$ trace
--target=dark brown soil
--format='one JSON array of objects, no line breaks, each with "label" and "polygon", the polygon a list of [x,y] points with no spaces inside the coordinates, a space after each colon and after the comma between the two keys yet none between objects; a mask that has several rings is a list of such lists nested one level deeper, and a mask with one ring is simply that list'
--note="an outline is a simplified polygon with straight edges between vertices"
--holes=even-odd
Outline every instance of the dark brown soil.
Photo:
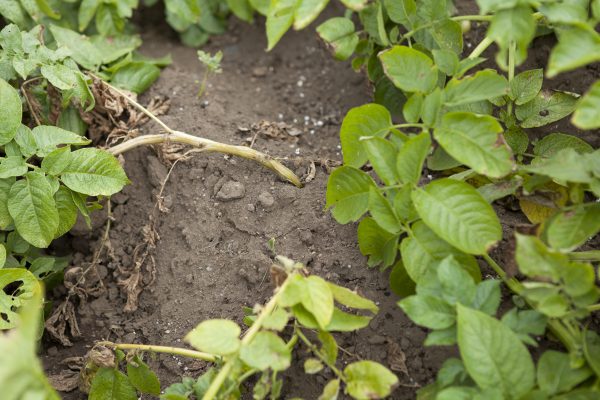
[{"label": "dark brown soil", "polygon": [[[264,302],[272,292],[268,273],[273,256],[266,243],[275,237],[275,252],[305,263],[311,272],[356,290],[378,303],[381,309],[368,328],[358,333],[337,336],[343,349],[342,364],[368,358],[390,366],[390,348],[399,348],[405,354],[408,375],[396,370],[402,385],[392,394],[394,399],[414,399],[416,389],[431,382],[444,359],[455,353],[455,349],[422,346],[427,331],[412,324],[396,305],[397,297],[389,291],[388,273],[369,269],[357,246],[356,225],[338,225],[324,209],[327,170],[318,166],[315,179],[300,190],[291,186],[257,164],[248,161],[216,155],[198,154],[176,165],[163,193],[170,212],[160,214],[156,228],[160,239],[153,254],[156,268],[155,282],[148,274],[142,278],[148,286],[141,294],[137,312],[124,313],[126,294],[117,284],[118,268],[131,269],[133,249],[144,240],[142,229],[148,222],[161,181],[168,171],[151,148],[132,151],[125,156],[125,167],[132,184],[113,198],[113,224],[109,235],[113,254],[97,268],[107,290],[100,295],[77,304],[82,337],[67,348],[46,340],[42,356],[48,373],[55,374],[66,368],[61,362],[66,357],[83,356],[97,340],[183,346],[182,337],[198,323],[206,318],[243,318],[242,307]],[[205,51],[223,50],[223,74],[212,76],[203,98],[196,97],[203,70],[194,50],[182,46],[160,19],[141,20],[145,54],[157,57],[171,52],[173,63],[142,99],[143,104],[157,94],[171,98],[171,110],[162,120],[175,129],[227,143],[246,144],[253,133],[245,130],[262,121],[286,124],[300,136],[273,138],[258,135],[254,148],[281,157],[341,161],[338,132],[342,118],[350,108],[370,101],[370,92],[364,76],[354,73],[349,65],[336,62],[318,41],[313,29],[288,33],[274,51],[265,54],[266,42],[262,22],[253,26],[233,20],[228,34],[213,38]],[[283,398],[299,397],[315,400],[329,376],[326,372],[311,378],[298,369],[287,374]],[[185,375],[199,376],[204,364],[164,355],[151,361],[165,387]],[[88,261],[102,233],[101,220],[93,233],[80,232],[72,239],[76,262]],[[587,85],[572,81],[559,83],[560,89],[573,91]],[[85,394],[75,391],[62,396],[67,399],[85,398]],[[243,197],[235,196],[230,186],[243,187]],[[480,37],[484,29],[475,27],[469,37]],[[147,123],[142,133],[154,133],[156,128]],[[520,220],[510,213],[506,217],[512,225]],[[305,172],[306,162],[297,167],[300,174]]]}]

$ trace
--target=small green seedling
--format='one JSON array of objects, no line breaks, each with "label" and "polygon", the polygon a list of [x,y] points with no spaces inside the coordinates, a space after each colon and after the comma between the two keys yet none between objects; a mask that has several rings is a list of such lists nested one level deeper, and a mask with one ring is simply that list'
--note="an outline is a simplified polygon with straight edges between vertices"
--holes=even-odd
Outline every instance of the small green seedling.
[{"label": "small green seedling", "polygon": [[206,89],[209,76],[213,74],[218,74],[222,73],[221,62],[223,55],[222,51],[218,51],[212,56],[208,53],[201,50],[197,52],[199,61],[205,66],[204,74],[201,82],[199,91],[197,96],[200,97],[203,95]]}]

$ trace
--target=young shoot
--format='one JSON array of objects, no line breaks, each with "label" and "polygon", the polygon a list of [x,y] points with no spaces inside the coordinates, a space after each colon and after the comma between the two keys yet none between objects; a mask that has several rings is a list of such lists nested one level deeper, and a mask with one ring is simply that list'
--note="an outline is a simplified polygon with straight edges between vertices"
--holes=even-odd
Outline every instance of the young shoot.
[{"label": "young shoot", "polygon": [[204,74],[201,83],[199,91],[197,96],[200,98],[205,92],[209,76],[213,74],[218,74],[222,73],[221,62],[223,55],[222,51],[218,51],[213,55],[198,49],[198,58],[201,63],[204,64],[205,68]]}]

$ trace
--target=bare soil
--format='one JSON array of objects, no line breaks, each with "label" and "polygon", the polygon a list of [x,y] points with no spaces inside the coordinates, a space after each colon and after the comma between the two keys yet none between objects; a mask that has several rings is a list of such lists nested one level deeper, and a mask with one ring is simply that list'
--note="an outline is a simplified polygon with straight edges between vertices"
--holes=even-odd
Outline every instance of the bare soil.
[{"label": "bare soil", "polygon": [[[279,180],[274,174],[249,161],[217,155],[197,154],[176,164],[162,193],[169,212],[160,213],[155,226],[158,240],[145,265],[154,260],[155,277],[143,267],[138,310],[126,313],[127,290],[116,283],[124,276],[118,270],[132,270],[134,248],[144,242],[145,228],[169,166],[162,162],[154,149],[146,148],[127,153],[123,161],[132,183],[112,199],[109,257],[103,257],[97,269],[105,290],[76,303],[81,335],[69,348],[45,338],[42,355],[48,374],[57,374],[67,367],[60,362],[67,357],[82,356],[99,340],[183,346],[182,337],[202,320],[210,318],[232,318],[241,323],[244,307],[264,302],[272,292],[268,271],[274,257],[266,242],[275,238],[275,252],[305,263],[311,272],[360,292],[380,305],[380,311],[367,329],[355,334],[338,335],[342,364],[368,358],[395,368],[402,385],[393,393],[392,399],[414,399],[416,389],[431,382],[444,359],[456,353],[456,349],[421,345],[428,331],[412,324],[396,305],[398,299],[388,288],[388,271],[369,270],[358,248],[355,225],[338,225],[323,208],[328,172],[325,165],[341,161],[338,131],[343,117],[350,108],[370,101],[370,90],[364,76],[353,72],[348,64],[336,62],[318,40],[313,29],[288,33],[274,51],[265,54],[266,41],[261,20],[252,26],[233,19],[228,34],[212,38],[205,51],[223,50],[223,73],[209,78],[209,86],[201,98],[196,97],[204,69],[197,60],[196,50],[183,47],[157,14],[150,13],[139,20],[144,42],[143,53],[150,56],[173,55],[173,65],[165,69],[157,83],[140,99],[144,104],[156,95],[171,98],[170,112],[161,119],[175,129],[227,143],[247,144],[255,137],[253,147],[272,155],[305,161],[287,163],[303,176],[310,160],[317,162],[315,178],[301,190]],[[69,245],[75,253],[74,265],[88,265],[103,233],[106,212],[97,213],[94,230],[74,229]],[[199,376],[206,364],[162,354],[149,362],[159,373],[163,387],[180,380],[182,375]],[[327,371],[308,377],[299,368],[287,374],[283,398],[301,397],[315,400],[331,375]],[[515,212],[503,211],[507,230],[524,220]],[[589,85],[573,80],[552,83],[572,92]],[[474,25],[464,52],[469,52],[474,40],[481,37],[485,29]],[[76,390],[62,396],[68,400],[87,397]],[[544,38],[532,51],[547,56]],[[408,374],[398,370],[398,360],[404,356]],[[146,123],[141,133],[156,133],[158,128]],[[64,296],[64,287],[52,294],[58,300]],[[474,11],[468,1],[462,10]],[[339,10],[330,10],[328,14],[340,14]],[[486,53],[493,60],[493,49]]]}]

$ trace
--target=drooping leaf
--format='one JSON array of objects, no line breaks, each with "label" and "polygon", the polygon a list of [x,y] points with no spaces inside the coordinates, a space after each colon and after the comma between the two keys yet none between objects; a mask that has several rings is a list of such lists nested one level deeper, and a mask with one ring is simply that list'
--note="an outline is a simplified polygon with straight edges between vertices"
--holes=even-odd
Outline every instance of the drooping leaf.
[{"label": "drooping leaf", "polygon": [[440,126],[434,130],[434,135],[440,144],[452,157],[484,175],[495,178],[503,177],[512,171],[515,166],[511,150],[506,143],[502,135],[502,127],[493,117],[461,112],[450,112],[443,116]]},{"label": "drooping leaf", "polygon": [[434,89],[438,77],[437,72],[432,60],[425,54],[415,49],[404,46],[395,46],[379,54],[380,59],[386,74],[397,87],[406,92],[420,92],[427,93]]},{"label": "drooping leaf", "polygon": [[323,10],[328,4],[329,0],[299,0],[294,16],[294,29],[299,30],[303,29],[316,19]]},{"label": "drooping leaf", "polygon": [[379,309],[375,303],[368,299],[363,297],[357,293],[348,289],[344,287],[333,284],[328,282],[328,285],[334,297],[335,301],[347,307],[358,309],[363,309],[372,311],[373,313],[377,313]]},{"label": "drooping leaf", "polygon": [[54,238],[59,225],[59,216],[56,208],[52,189],[45,176],[42,174],[34,172],[29,172],[20,180],[13,184],[10,190],[8,200],[8,210],[14,221],[16,229],[23,238],[33,245],[40,248],[46,248]]},{"label": "drooping leaf", "polygon": [[344,161],[344,164],[359,168],[368,161],[368,155],[360,139],[362,137],[385,137],[392,128],[391,116],[388,110],[383,106],[376,104],[367,104],[362,106],[351,109],[344,118],[340,132],[340,137]]},{"label": "drooping leaf", "polygon": [[517,308],[513,308],[502,316],[501,322],[507,326],[525,343],[533,346],[537,346],[537,342],[531,335],[539,336],[544,334],[546,328],[547,320],[546,316],[534,310],[518,310]]},{"label": "drooping leaf", "polygon": [[144,62],[132,62],[116,71],[111,78],[111,83],[118,87],[140,94],[147,90],[158,78],[160,74],[160,68],[150,63]]},{"label": "drooping leaf", "polygon": [[530,277],[550,277],[554,280],[558,280],[560,271],[568,265],[568,257],[564,254],[549,249],[536,237],[515,233],[517,245],[516,254],[516,260],[522,273]]},{"label": "drooping leaf", "polygon": [[341,17],[333,17],[317,27],[317,32],[321,38],[321,39],[325,41],[333,51],[335,58],[342,61],[347,60],[354,52],[359,40],[358,34],[355,31],[354,23],[350,19]]},{"label": "drooping leaf", "polygon": [[299,3],[299,0],[272,0],[268,11],[266,23],[266,30],[268,41],[268,45],[267,50],[271,50],[279,41],[285,33],[292,25],[294,21],[294,16]]},{"label": "drooping leaf", "polygon": [[97,371],[93,379],[88,399],[91,400],[107,400],[111,399],[130,400],[137,400],[137,395],[135,389],[125,374],[114,368],[106,368],[102,367]]},{"label": "drooping leaf", "polygon": [[160,383],[155,373],[149,368],[147,364],[142,361],[139,356],[135,356],[132,361],[128,362],[127,367],[127,375],[132,385],[140,392],[157,396],[160,394]]},{"label": "drooping leaf", "polygon": [[406,141],[398,153],[396,164],[397,173],[401,181],[406,184],[417,184],[420,179],[424,162],[431,149],[431,139],[429,133],[424,131],[418,135],[412,137]]},{"label": "drooping leaf", "polygon": [[347,378],[346,385],[346,389],[349,394],[355,398],[360,399],[370,399],[383,398],[387,397],[398,384],[398,378],[389,370],[380,364],[370,361],[359,361],[348,365],[344,370],[344,374]]},{"label": "drooping leaf", "polygon": [[519,398],[531,390],[535,383],[535,368],[528,350],[514,333],[499,321],[479,311],[473,310],[458,304],[457,309],[458,345],[464,364],[469,374],[480,388],[499,388],[504,395],[510,398]]},{"label": "drooping leaf", "polygon": [[368,265],[371,267],[382,264],[382,268],[387,268],[393,264],[397,256],[398,251],[397,248],[399,235],[390,233],[379,226],[374,219],[368,217],[361,220],[358,227],[358,242],[361,253],[369,256]]},{"label": "drooping leaf", "polygon": [[393,267],[389,277],[389,284],[392,291],[398,296],[402,298],[410,296],[415,294],[415,289],[416,285],[415,283],[408,274],[401,259]]},{"label": "drooping leaf", "polygon": [[362,171],[349,166],[342,166],[334,171],[330,176],[328,183],[326,197],[326,208],[334,207],[332,213],[335,219],[340,223],[344,224],[349,222],[358,220],[368,209],[370,188],[376,186],[371,177]]},{"label": "drooping leaf", "polygon": [[243,346],[240,351],[240,357],[242,361],[251,367],[261,370],[270,369],[274,371],[281,371],[286,369],[290,366],[291,360],[291,350],[287,347],[285,342],[278,336],[271,332],[262,331],[257,334],[249,344]]},{"label": "drooping leaf", "polygon": [[207,352],[212,354],[223,355],[228,355],[237,352],[240,347],[240,342],[239,337],[241,330],[239,326],[233,321],[221,319],[205,320],[186,335],[185,340],[198,350]]},{"label": "drooping leaf", "polygon": [[439,236],[455,247],[469,254],[485,254],[489,248],[502,238],[502,230],[498,218],[492,208],[473,187],[463,182],[450,179],[440,179],[430,183],[423,188],[417,189],[411,194],[415,207],[425,223]]},{"label": "drooping leaf", "polygon": [[311,313],[321,328],[324,330],[331,320],[334,308],[334,299],[333,294],[326,281],[319,277],[313,275],[305,279],[305,291],[302,296],[302,304],[307,311]]},{"label": "drooping leaf", "polygon": [[551,247],[565,251],[572,251],[583,244],[600,230],[600,204],[594,203],[592,204],[582,204],[573,209],[560,212],[553,218],[549,222],[545,227],[545,232],[548,243]]},{"label": "drooping leaf", "polygon": [[55,204],[58,212],[59,220],[58,227],[55,234],[55,239],[67,233],[75,224],[77,219],[77,213],[78,209],[73,199],[72,192],[68,189],[61,185],[58,190],[54,195]]}]

